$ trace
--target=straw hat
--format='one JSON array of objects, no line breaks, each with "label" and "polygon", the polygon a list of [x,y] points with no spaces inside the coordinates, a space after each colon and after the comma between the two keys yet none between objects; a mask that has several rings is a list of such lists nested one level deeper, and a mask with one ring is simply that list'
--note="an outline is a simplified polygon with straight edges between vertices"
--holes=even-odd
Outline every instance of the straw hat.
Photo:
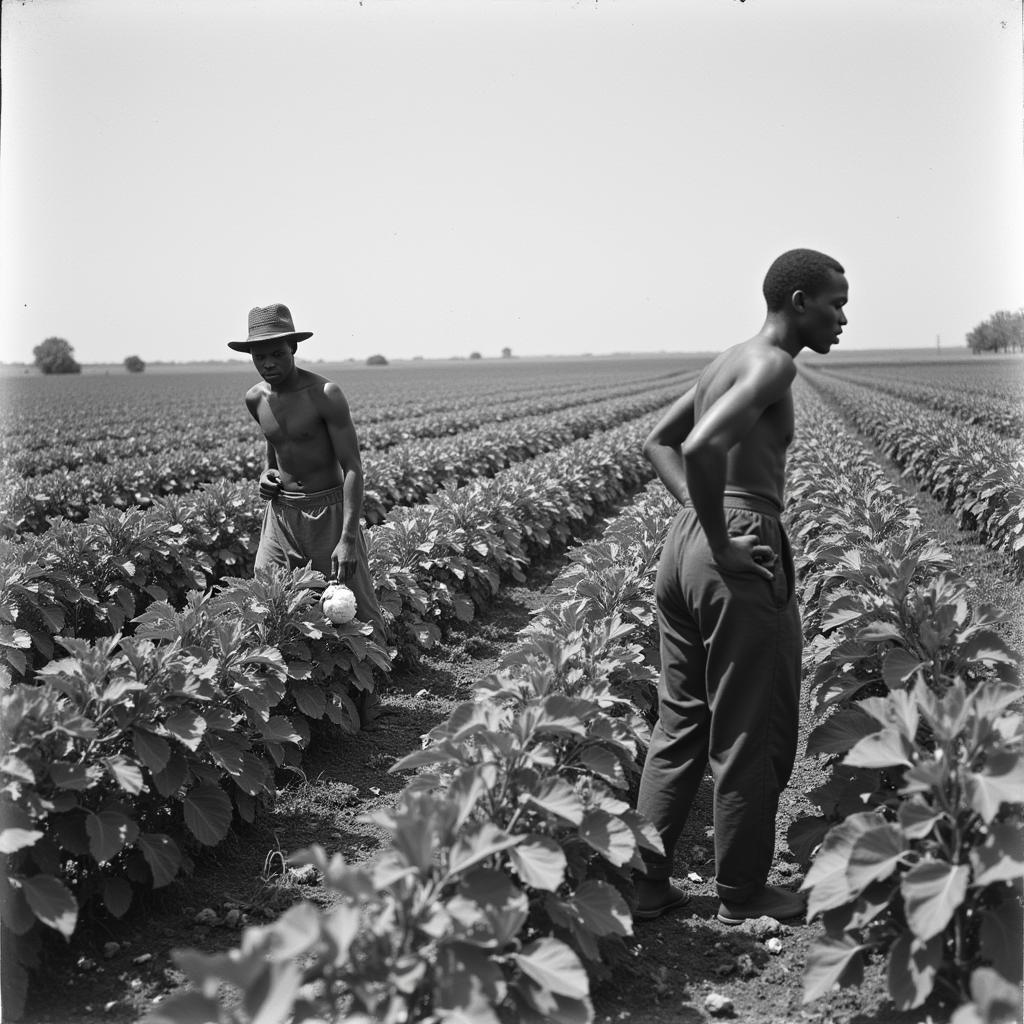
[{"label": "straw hat", "polygon": [[289,340],[297,342],[305,340],[312,336],[312,332],[299,332],[295,330],[291,313],[287,306],[279,303],[264,307],[255,307],[250,310],[248,316],[248,338],[244,341],[228,342],[228,347],[236,351],[250,352],[253,346],[260,343],[275,340]]}]

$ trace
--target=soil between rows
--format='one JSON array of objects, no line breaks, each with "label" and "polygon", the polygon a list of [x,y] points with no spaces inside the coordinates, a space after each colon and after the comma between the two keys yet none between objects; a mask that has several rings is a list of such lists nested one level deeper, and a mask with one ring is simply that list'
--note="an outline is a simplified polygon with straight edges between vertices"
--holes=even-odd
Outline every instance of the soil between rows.
[{"label": "soil between rows", "polygon": [[[288,782],[256,825],[244,827],[197,861],[195,875],[152,894],[123,920],[94,920],[68,945],[50,943],[41,976],[36,977],[23,1020],[39,1024],[125,1024],[136,1021],[184,980],[169,956],[174,949],[224,950],[238,944],[239,927],[196,923],[196,915],[210,907],[222,921],[226,911],[236,907],[254,924],[270,920],[298,899],[324,903],[330,898],[319,886],[301,884],[282,871],[283,856],[316,842],[354,862],[374,856],[385,837],[381,829],[358,820],[364,813],[393,802],[406,780],[387,771],[400,757],[419,746],[421,735],[446,718],[479,680],[496,669],[535,609],[547,601],[546,589],[565,563],[561,553],[534,564],[524,585],[504,588],[488,610],[411,670],[397,672],[382,692],[380,714],[371,728],[355,736],[333,736],[314,745],[301,775]],[[591,991],[597,1020],[606,1024],[683,1024],[710,1019],[702,1004],[712,990],[733,999],[738,1020],[768,1024],[913,1024],[946,1019],[940,1010],[898,1013],[888,1001],[882,965],[869,965],[863,985],[802,1006],[802,970],[819,925],[789,924],[783,932],[781,953],[772,956],[757,938],[716,922],[709,780],[705,779],[677,852],[674,878],[692,894],[686,909],[651,922],[637,922],[631,957]],[[784,840],[790,821],[814,810],[804,794],[826,779],[817,758],[798,758],[790,784],[782,797],[777,825],[777,853],[770,882],[796,888],[803,876]],[[801,711],[801,749],[812,719],[805,693]],[[980,557],[968,542],[957,561]]]}]

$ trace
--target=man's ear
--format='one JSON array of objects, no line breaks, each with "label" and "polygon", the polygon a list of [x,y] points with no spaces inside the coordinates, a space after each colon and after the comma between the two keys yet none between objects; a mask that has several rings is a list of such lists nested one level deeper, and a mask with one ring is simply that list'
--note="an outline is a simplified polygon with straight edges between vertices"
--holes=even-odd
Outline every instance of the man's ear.
[{"label": "man's ear", "polygon": [[790,301],[792,308],[798,312],[802,313],[806,311],[807,298],[806,294],[803,290],[799,289],[791,294]]}]

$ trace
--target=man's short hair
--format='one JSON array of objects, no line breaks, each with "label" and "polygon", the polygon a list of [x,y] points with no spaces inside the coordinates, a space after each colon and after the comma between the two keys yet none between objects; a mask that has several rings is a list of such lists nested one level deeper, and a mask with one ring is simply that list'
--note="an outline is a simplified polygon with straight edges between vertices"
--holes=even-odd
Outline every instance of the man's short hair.
[{"label": "man's short hair", "polygon": [[831,257],[813,249],[799,248],[785,252],[774,260],[768,270],[763,283],[763,292],[769,313],[781,311],[795,291],[800,290],[812,295],[817,293],[826,285],[832,272],[845,273],[843,266]]}]

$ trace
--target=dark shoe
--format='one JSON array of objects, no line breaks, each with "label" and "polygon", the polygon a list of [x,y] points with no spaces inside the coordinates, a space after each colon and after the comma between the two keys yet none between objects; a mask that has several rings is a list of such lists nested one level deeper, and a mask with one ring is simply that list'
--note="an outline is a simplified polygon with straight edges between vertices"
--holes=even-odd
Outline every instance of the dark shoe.
[{"label": "dark shoe", "polygon": [[781,920],[803,916],[806,909],[806,899],[804,895],[776,886],[766,885],[758,894],[748,901],[740,903],[721,900],[716,919],[727,925],[739,925],[746,921],[766,916]]},{"label": "dark shoe", "polygon": [[659,902],[648,906],[639,905],[634,915],[637,920],[650,920],[658,918],[664,914],[681,908],[689,903],[690,895],[673,886],[669,886],[667,892]]}]

